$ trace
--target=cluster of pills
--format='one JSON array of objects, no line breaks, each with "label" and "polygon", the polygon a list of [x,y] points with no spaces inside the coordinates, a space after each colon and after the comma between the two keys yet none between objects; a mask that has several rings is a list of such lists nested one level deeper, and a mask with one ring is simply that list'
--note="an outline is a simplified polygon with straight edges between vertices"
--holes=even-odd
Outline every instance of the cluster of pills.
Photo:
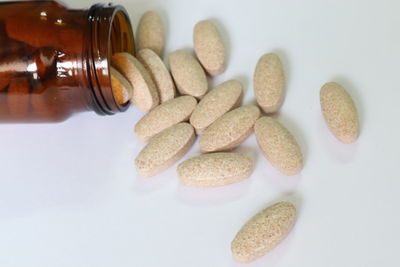
[{"label": "cluster of pills", "polygon": [[[160,173],[180,160],[189,150],[198,135],[200,150],[202,155],[190,158],[180,163],[177,169],[177,176],[184,185],[194,187],[213,187],[224,186],[239,182],[250,177],[253,169],[253,160],[248,156],[233,151],[254,132],[260,149],[272,166],[285,175],[296,175],[303,169],[303,157],[301,149],[293,134],[276,119],[268,116],[278,111],[284,101],[285,89],[285,76],[283,66],[278,55],[271,53],[263,54],[256,65],[253,80],[256,105],[242,105],[243,86],[238,80],[227,80],[209,91],[207,78],[215,76],[225,71],[225,51],[223,38],[215,25],[209,20],[201,21],[195,25],[193,35],[194,55],[184,50],[178,50],[169,54],[169,70],[162,60],[165,38],[165,32],[161,17],[155,12],[151,11],[144,14],[139,23],[137,33],[138,57],[123,52],[112,56],[112,81],[115,97],[122,103],[129,101],[140,110],[149,112],[135,124],[135,134],[139,139],[147,144],[137,156],[135,160],[136,169],[141,176],[150,177]],[[289,202],[279,202],[258,213],[246,223],[233,240],[231,247],[234,258],[241,262],[249,262],[267,253],[281,242],[291,230],[296,220],[296,208]],[[320,97],[322,113],[333,134],[343,143],[355,142],[359,134],[358,116],[355,106],[349,94],[338,83],[327,83],[321,88]]]}]

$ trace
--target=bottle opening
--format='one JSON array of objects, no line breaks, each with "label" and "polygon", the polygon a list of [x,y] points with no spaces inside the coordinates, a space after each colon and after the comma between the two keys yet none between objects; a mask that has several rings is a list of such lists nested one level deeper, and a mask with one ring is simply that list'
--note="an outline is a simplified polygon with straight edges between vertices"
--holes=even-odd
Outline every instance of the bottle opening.
[{"label": "bottle opening", "polygon": [[94,109],[98,114],[105,115],[110,115],[124,111],[129,107],[129,102],[122,105],[118,104],[114,97],[110,77],[110,58],[114,53],[123,52],[127,52],[134,55],[135,48],[134,43],[133,32],[127,12],[122,6],[109,4],[96,4],[90,8],[88,17],[90,28],[90,41],[87,50],[89,54],[88,61],[88,72],[90,84],[92,88],[94,103],[93,102]]}]

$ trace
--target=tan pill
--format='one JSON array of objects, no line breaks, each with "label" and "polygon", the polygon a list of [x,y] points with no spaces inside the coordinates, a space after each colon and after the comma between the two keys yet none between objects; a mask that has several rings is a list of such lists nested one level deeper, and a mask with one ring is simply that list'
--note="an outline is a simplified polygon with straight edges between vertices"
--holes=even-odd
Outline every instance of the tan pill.
[{"label": "tan pill", "polygon": [[170,73],[166,67],[162,60],[153,50],[147,49],[143,49],[138,52],[137,57],[139,61],[143,64],[152,77],[157,87],[160,98],[160,102],[163,103],[175,97],[175,86]]},{"label": "tan pill", "polygon": [[131,54],[124,52],[120,53],[117,53],[112,56],[112,66],[118,70],[122,75],[126,77],[133,87],[133,91],[131,101],[139,110],[144,111],[148,111],[150,110],[159,104],[159,99],[158,92],[157,88],[150,75],[142,64],[134,57]]},{"label": "tan pill", "polygon": [[234,258],[241,263],[248,263],[268,253],[282,242],[287,236],[294,226],[296,218],[296,208],[290,202],[279,202],[263,210],[250,219],[241,229],[237,234],[231,244],[231,250]]},{"label": "tan pill", "polygon": [[224,43],[221,35],[217,28],[210,20],[204,20],[197,23],[195,27],[193,36],[195,53],[200,62],[206,71],[212,76],[220,74],[224,71],[225,65],[225,52]]},{"label": "tan pill", "polygon": [[191,158],[181,163],[178,167],[177,171],[181,181],[184,185],[194,187],[214,187],[223,186],[239,182],[249,177],[252,171],[253,163],[252,159],[242,154],[223,152],[206,154]]},{"label": "tan pill", "polygon": [[303,158],[301,150],[296,140],[293,136],[284,126],[274,119],[270,117],[262,117],[256,121],[254,128],[256,137],[258,144],[267,160],[271,163],[271,165],[284,174],[289,175],[295,175],[299,173],[303,166]]},{"label": "tan pill", "polygon": [[351,97],[341,85],[334,82],[326,83],[321,89],[320,94],[320,102],[323,115],[329,128],[335,137],[341,142],[346,144],[355,142],[359,135],[359,123],[357,109]]},{"label": "tan pill", "polygon": [[139,50],[147,48],[152,50],[156,53],[161,57],[162,55],[165,43],[165,30],[163,22],[160,16],[157,12],[153,11],[149,11],[144,13],[141,18],[138,25],[137,32],[137,42]]},{"label": "tan pill", "polygon": [[111,83],[114,97],[117,103],[121,105],[126,103],[131,99],[133,90],[132,86],[126,78],[114,68],[110,66],[111,79]]},{"label": "tan pill", "polygon": [[243,88],[242,84],[238,81],[234,80],[230,80],[221,84],[206,94],[196,107],[192,114],[190,118],[190,122],[196,130],[196,134],[200,134],[210,125],[217,119],[230,110],[237,107],[241,103],[243,94]]},{"label": "tan pill", "polygon": [[147,114],[140,120],[138,122],[135,127],[135,133],[142,141],[146,141],[153,136],[159,133],[165,129],[177,123],[189,120],[189,118],[196,106],[197,102],[195,98],[190,96],[183,96],[170,100],[160,105]]},{"label": "tan pill", "polygon": [[211,152],[231,150],[239,145],[252,133],[254,124],[260,115],[260,111],[258,107],[253,105],[245,105],[227,113],[218,119],[205,130],[200,140],[200,147],[202,152]]},{"label": "tan pill", "polygon": [[190,95],[195,97],[199,99],[203,97],[206,93],[208,89],[208,83],[207,78],[203,69],[198,61],[190,54],[182,50],[178,50],[170,54],[169,61],[171,72],[178,90],[182,95]]},{"label": "tan pill", "polygon": [[153,137],[143,150],[140,152],[135,161],[136,168],[140,175],[144,177],[149,177],[158,174],[172,165],[182,157],[191,147],[195,139],[195,135],[193,127],[188,123],[180,123],[166,129],[157,135]]},{"label": "tan pill", "polygon": [[270,53],[262,56],[259,60],[256,67],[254,75],[254,88],[256,99],[258,104],[262,109],[266,113],[273,113],[277,111],[281,106],[283,101],[284,95],[285,79],[283,67],[281,62],[278,56],[274,53]]}]

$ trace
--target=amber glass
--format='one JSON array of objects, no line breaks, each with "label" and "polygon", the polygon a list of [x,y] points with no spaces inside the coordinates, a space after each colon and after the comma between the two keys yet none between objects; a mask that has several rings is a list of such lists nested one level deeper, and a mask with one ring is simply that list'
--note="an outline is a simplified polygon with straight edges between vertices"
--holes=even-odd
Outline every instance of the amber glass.
[{"label": "amber glass", "polygon": [[13,2],[0,2],[0,122],[53,122],[65,120],[76,112],[93,111],[101,115],[110,115],[127,110],[128,105],[119,105],[115,100],[112,92],[109,74],[109,59],[112,54],[118,52],[125,52],[134,53],[134,42],[132,30],[128,15],[123,7],[109,4],[97,4],[87,9],[70,9],[56,1],[15,1]]}]

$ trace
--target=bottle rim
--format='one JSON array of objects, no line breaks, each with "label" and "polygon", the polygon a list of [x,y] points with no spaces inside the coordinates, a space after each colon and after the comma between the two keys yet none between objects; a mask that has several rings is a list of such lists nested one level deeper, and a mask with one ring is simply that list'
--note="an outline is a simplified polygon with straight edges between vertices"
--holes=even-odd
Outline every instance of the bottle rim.
[{"label": "bottle rim", "polygon": [[[135,50],[133,32],[128,13],[124,7],[120,5],[109,4],[96,4],[91,7],[88,12],[89,32],[89,39],[86,50],[88,54],[87,66],[89,82],[93,97],[93,108],[95,112],[101,115],[112,115],[117,113],[126,111],[129,106],[129,102],[122,104],[117,103],[116,99],[113,94],[110,75],[110,59],[113,53],[122,52],[127,52],[134,55]],[[111,35],[119,35],[117,39]],[[118,39],[119,43],[115,43]]]}]

